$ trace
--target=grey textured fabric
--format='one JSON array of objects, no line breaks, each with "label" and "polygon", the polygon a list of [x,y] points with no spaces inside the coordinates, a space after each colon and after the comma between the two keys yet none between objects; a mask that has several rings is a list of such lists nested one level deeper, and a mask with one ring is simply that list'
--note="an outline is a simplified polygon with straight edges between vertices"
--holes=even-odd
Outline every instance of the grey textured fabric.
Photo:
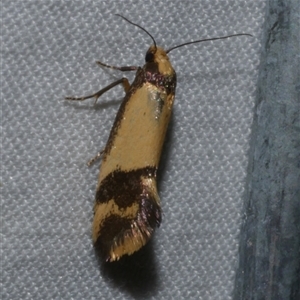
[{"label": "grey textured fabric", "polygon": [[[259,61],[261,31],[264,18],[264,1],[125,1],[121,3],[110,1],[9,1],[2,1],[1,74],[2,127],[1,232],[1,295],[3,299],[231,299],[238,258],[238,238],[247,165],[247,158]],[[88,95],[124,75],[116,71],[101,69],[94,62],[98,59],[112,65],[143,65],[145,53],[151,42],[146,34],[112,14],[120,13],[144,27],[155,37],[158,45],[167,48],[186,41],[241,32],[252,33],[254,38],[242,37],[190,46],[172,51],[169,56],[177,73],[178,81],[173,118],[169,129],[159,175],[159,187],[163,211],[163,221],[152,241],[144,250],[121,263],[108,266],[99,263],[92,247],[91,236],[92,210],[98,171],[98,164],[88,170],[85,163],[104,147],[115,115],[123,95],[120,87],[104,95],[95,107],[92,100],[79,103],[70,103],[62,100],[67,95]],[[131,80],[135,74],[127,74]]]}]

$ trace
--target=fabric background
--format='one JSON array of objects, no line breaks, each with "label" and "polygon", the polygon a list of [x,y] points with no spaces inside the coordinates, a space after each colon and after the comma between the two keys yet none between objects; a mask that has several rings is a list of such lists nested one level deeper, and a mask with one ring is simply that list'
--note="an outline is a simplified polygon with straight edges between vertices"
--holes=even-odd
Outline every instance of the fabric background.
[{"label": "fabric background", "polygon": [[[231,299],[238,258],[238,240],[247,165],[247,160],[259,61],[261,32],[264,19],[265,1],[127,1],[122,3],[110,1],[5,1],[1,5],[1,67],[2,132],[1,225],[1,299]],[[103,265],[97,259],[91,241],[92,210],[99,165],[87,169],[86,162],[105,146],[112,123],[123,96],[122,88],[116,88],[104,95],[95,107],[92,100],[79,103],[70,103],[63,100],[66,95],[84,96],[94,92],[124,75],[132,80],[133,74],[102,69],[94,63],[98,60],[114,65],[144,65],[144,54],[152,42],[145,33],[113,15],[120,13],[147,29],[155,37],[157,44],[166,48],[188,41],[242,32],[254,34],[253,38],[241,37],[189,46],[172,51],[169,56],[177,73],[177,90],[172,121],[169,128],[159,174],[159,188],[163,212],[162,224],[147,247],[140,252],[119,264]]]}]

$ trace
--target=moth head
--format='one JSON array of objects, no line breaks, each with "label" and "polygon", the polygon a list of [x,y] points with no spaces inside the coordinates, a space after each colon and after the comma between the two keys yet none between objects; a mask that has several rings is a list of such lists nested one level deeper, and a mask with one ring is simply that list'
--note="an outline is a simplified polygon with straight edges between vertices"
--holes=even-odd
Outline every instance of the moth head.
[{"label": "moth head", "polygon": [[154,64],[158,70],[158,72],[164,75],[172,75],[174,72],[168,56],[165,50],[162,48],[152,44],[146,53],[145,57],[146,65],[150,65]]}]

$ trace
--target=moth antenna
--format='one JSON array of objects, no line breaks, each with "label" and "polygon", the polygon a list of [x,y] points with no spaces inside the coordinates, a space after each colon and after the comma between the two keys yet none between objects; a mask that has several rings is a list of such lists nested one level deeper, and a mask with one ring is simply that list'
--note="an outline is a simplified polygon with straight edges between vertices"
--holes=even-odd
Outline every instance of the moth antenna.
[{"label": "moth antenna", "polygon": [[129,23],[139,28],[145,32],[148,36],[150,36],[154,44],[155,49],[157,48],[155,39],[154,38],[148,31],[139,25],[135,23],[132,22],[125,17],[119,14],[115,14],[115,15],[120,17],[122,18]]},{"label": "moth antenna", "polygon": [[166,49],[166,53],[168,53],[173,50],[177,48],[179,48],[187,45],[192,44],[203,42],[216,40],[225,39],[232,37],[241,36],[249,36],[254,37],[250,34],[244,33],[238,33],[240,34],[235,34],[221,37],[211,38],[210,38],[199,40],[188,42],[172,47],[167,50]]}]

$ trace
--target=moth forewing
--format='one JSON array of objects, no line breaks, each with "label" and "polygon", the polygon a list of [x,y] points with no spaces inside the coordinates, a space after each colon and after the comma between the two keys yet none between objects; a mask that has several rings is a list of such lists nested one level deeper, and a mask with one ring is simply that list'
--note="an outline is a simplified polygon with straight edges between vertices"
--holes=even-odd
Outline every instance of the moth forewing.
[{"label": "moth forewing", "polygon": [[140,249],[150,238],[156,226],[160,225],[161,217],[161,208],[156,183],[156,175],[167,127],[170,119],[174,98],[176,83],[176,75],[164,50],[158,47],[150,47],[149,51],[153,54],[153,58],[137,71],[135,79],[125,97],[116,116],[103,156],[96,193],[96,201],[94,209],[95,215],[93,225],[93,239],[96,246],[100,248],[109,261],[117,260],[125,254],[129,255]]}]

